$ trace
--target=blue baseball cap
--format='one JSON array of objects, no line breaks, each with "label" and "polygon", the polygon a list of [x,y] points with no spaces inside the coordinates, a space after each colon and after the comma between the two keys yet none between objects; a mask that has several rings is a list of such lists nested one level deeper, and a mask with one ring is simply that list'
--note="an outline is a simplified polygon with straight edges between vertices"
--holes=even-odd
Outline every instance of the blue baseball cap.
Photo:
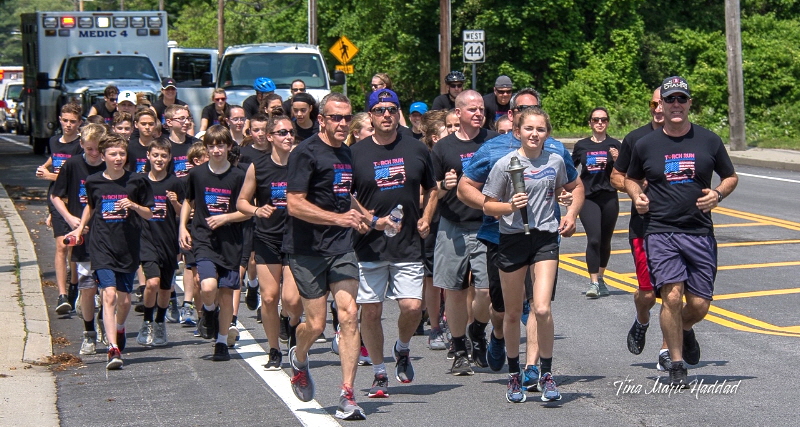
[{"label": "blue baseball cap", "polygon": [[421,114],[427,113],[428,109],[427,105],[423,102],[413,102],[415,103],[411,104],[409,112],[412,113],[417,112]]},{"label": "blue baseball cap", "polygon": [[368,105],[368,109],[372,110],[373,107],[379,103],[384,102],[390,102],[394,104],[399,107],[400,103],[399,99],[396,93],[389,89],[378,89],[370,94]]}]

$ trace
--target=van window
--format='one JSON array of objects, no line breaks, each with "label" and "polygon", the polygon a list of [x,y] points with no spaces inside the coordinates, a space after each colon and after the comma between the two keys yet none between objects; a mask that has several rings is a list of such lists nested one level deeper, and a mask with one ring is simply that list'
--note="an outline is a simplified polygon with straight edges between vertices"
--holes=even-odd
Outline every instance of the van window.
[{"label": "van window", "polygon": [[81,80],[98,80],[135,79],[159,81],[157,73],[150,60],[145,57],[129,56],[98,56],[94,57],[77,57],[68,59],[66,70],[65,83],[70,83]]},{"label": "van window", "polygon": [[4,99],[9,100],[16,100],[20,99],[23,87],[23,84],[12,84],[8,85]]},{"label": "van window", "polygon": [[203,73],[212,71],[211,66],[211,55],[201,53],[173,52],[173,61],[172,78],[175,80],[178,87],[201,87],[201,80]]},{"label": "van window", "polygon": [[278,89],[290,89],[292,80],[303,79],[307,89],[327,89],[322,59],[319,55],[307,53],[253,53],[249,54],[226,55],[220,68],[219,86],[226,89],[247,88],[252,88],[254,80],[259,77],[267,77],[272,79]]}]

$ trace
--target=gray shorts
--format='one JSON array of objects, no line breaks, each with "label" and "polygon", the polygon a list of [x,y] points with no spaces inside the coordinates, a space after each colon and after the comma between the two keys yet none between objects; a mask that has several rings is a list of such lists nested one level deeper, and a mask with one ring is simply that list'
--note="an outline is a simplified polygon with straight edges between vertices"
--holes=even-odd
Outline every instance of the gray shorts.
[{"label": "gray shorts", "polygon": [[663,285],[673,283],[684,282],[684,290],[707,300],[713,300],[714,284],[717,271],[717,243],[714,236],[706,236],[677,233],[658,233],[645,236],[645,249],[647,253],[647,259],[652,282],[656,291],[656,295],[660,297],[660,290]]},{"label": "gray shorts", "polygon": [[330,289],[330,285],[345,280],[359,280],[359,269],[356,254],[352,251],[344,254],[326,257],[288,254],[290,269],[295,279],[300,296],[305,299],[315,299],[326,296]]},{"label": "gray shorts", "polygon": [[476,223],[474,227],[464,227],[459,224],[453,223],[442,217],[440,222],[435,245],[433,281],[434,286],[448,290],[463,290],[469,286],[468,275],[471,269],[472,275],[472,283],[476,289],[489,289],[489,284],[487,267],[486,246],[477,239],[477,233],[480,223]]},{"label": "gray shorts", "polygon": [[359,262],[360,275],[357,299],[358,304],[373,303],[382,303],[387,296],[391,299],[422,299],[424,271],[423,262],[400,262],[378,261],[376,262]]}]

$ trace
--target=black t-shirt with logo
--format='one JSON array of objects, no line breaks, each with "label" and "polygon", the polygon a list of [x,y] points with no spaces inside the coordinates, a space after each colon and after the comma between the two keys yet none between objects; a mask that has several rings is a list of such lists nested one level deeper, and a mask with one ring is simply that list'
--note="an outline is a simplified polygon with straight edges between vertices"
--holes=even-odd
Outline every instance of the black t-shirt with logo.
[{"label": "black t-shirt with logo", "polygon": [[184,185],[178,178],[171,174],[167,174],[165,178],[160,181],[152,181],[148,175],[144,175],[149,181],[153,191],[154,204],[152,208],[153,214],[151,219],[143,222],[140,253],[141,261],[156,261],[163,265],[171,266],[177,269],[177,257],[179,250],[177,213],[167,195],[167,190],[177,193],[178,201],[182,203],[184,198]]},{"label": "black t-shirt with logo", "polygon": [[403,206],[402,228],[394,237],[388,237],[382,230],[372,230],[363,235],[356,233],[354,247],[359,260],[367,262],[375,261],[409,262],[420,261],[422,252],[422,240],[417,230],[417,222],[421,216],[420,197],[420,189],[429,190],[436,185],[433,173],[433,168],[428,148],[418,140],[406,138],[398,134],[395,140],[387,145],[378,145],[371,136],[352,146],[353,164],[353,193],[362,205],[379,217],[387,216],[399,203]]},{"label": "black t-shirt with logo", "polygon": [[621,142],[611,137],[606,137],[603,141],[596,143],[589,138],[585,138],[578,141],[573,148],[572,159],[576,167],[580,164],[582,167],[580,177],[584,187],[586,197],[598,196],[609,193],[615,193],[618,191],[610,184],[610,177],[614,165],[614,161],[610,152],[610,148],[621,149]]},{"label": "black t-shirt with logo", "polygon": [[[290,154],[288,164],[287,192],[299,192],[306,193],[306,200],[324,211],[339,213],[344,213],[350,211],[351,201],[350,192],[353,178],[351,148],[343,144],[339,147],[331,147],[320,139],[318,134],[298,144]],[[292,216],[288,216],[287,227],[283,242],[283,250],[289,254],[316,256],[332,256],[344,254],[352,251],[353,228],[345,227],[313,224]]]},{"label": "black t-shirt with logo", "polygon": [[[435,177],[436,181],[443,181],[446,173],[453,169],[460,179],[464,169],[482,143],[499,135],[497,132],[481,128],[478,135],[473,140],[461,140],[453,133],[442,139],[434,145],[431,152]],[[471,222],[482,222],[483,216],[483,210],[471,208],[457,198],[457,187],[452,187],[439,201],[439,211],[441,216],[454,223]],[[438,191],[446,191],[441,189]]]},{"label": "black t-shirt with logo", "polygon": [[484,127],[488,129],[492,129],[496,121],[502,116],[506,116],[510,108],[510,102],[504,105],[500,105],[497,101],[497,96],[493,92],[483,96],[486,121],[485,119]]},{"label": "black t-shirt with logo", "polygon": [[[85,185],[86,179],[91,175],[105,170],[106,166],[105,162],[102,162],[98,165],[92,166],[87,163],[83,154],[73,156],[62,165],[61,170],[53,186],[52,191],[53,196],[67,199],[65,204],[69,213],[78,218],[82,216],[83,211],[88,201]],[[86,249],[86,244],[77,246],[72,248],[72,261],[88,261]],[[88,234],[83,236],[86,242],[89,238]],[[57,216],[57,210],[52,213]],[[88,233],[91,234],[91,226]]]},{"label": "black t-shirt with logo", "polygon": [[[159,119],[163,126],[167,125],[166,124],[165,111],[168,107],[164,103],[162,98],[155,100],[152,105],[156,112]],[[176,98],[174,105],[181,105],[185,106],[189,104],[181,100]]]},{"label": "black t-shirt with logo", "polygon": [[[632,131],[623,138],[617,159],[614,163],[614,169],[625,175],[630,164],[632,148],[634,147],[637,141],[654,130],[652,122]],[[631,217],[629,223],[629,239],[644,238],[644,222],[642,217],[636,209],[634,204],[631,202]]]},{"label": "black t-shirt with logo", "polygon": [[148,147],[142,145],[138,137],[132,137],[128,145],[125,169],[137,173],[143,173],[148,162],[147,156],[148,152]]},{"label": "black t-shirt with logo", "polygon": [[277,247],[281,247],[287,219],[287,200],[286,196],[288,172],[287,166],[276,164],[268,154],[254,160],[252,166],[255,170],[256,183],[255,206],[262,206],[267,204],[276,208],[268,218],[255,217],[256,224],[255,235],[260,240]]},{"label": "black t-shirt with logo", "polygon": [[191,169],[188,159],[188,152],[193,144],[200,140],[194,137],[186,134],[184,143],[178,143],[170,139],[171,147],[171,161],[166,169],[179,178],[185,178],[188,174],[189,169]]},{"label": "black t-shirt with logo", "polygon": [[118,201],[127,198],[136,204],[150,208],[154,206],[152,187],[144,175],[125,171],[122,177],[116,180],[107,179],[103,173],[96,173],[88,177],[85,183],[88,205],[94,210],[90,224],[91,234],[87,244],[93,269],[109,269],[117,272],[128,273],[134,272],[140,264],[140,239],[143,219],[130,209],[119,208]]},{"label": "black t-shirt with logo", "polygon": [[113,116],[117,109],[111,111],[106,108],[105,101],[101,98],[94,106],[95,110],[97,111],[97,115],[103,117],[106,125],[111,125],[113,120]]},{"label": "black t-shirt with logo", "polygon": [[698,235],[713,235],[713,224],[710,212],[704,214],[696,205],[697,199],[704,196],[702,189],[711,188],[713,172],[724,178],[735,174],[733,165],[720,137],[709,130],[692,123],[689,133],[680,137],[670,137],[662,131],[653,132],[641,138],[633,149],[630,164],[627,171],[628,176],[636,180],[646,179],[648,184],[645,193],[649,200],[649,212],[644,215],[645,235],[656,233],[682,233]]},{"label": "black t-shirt with logo", "polygon": [[[52,173],[59,174],[62,167],[68,159],[75,155],[82,154],[83,150],[80,144],[80,135],[71,141],[64,143],[60,142],[60,136],[54,136],[49,139],[50,156],[52,164]],[[48,207],[51,214],[56,214],[57,212],[48,197]],[[52,193],[54,181],[51,181],[48,187],[48,196]]]},{"label": "black t-shirt with logo", "polygon": [[207,163],[190,169],[187,187],[186,199],[194,202],[194,214],[190,230],[194,255],[198,259],[205,258],[224,268],[231,270],[237,270],[241,259],[242,251],[242,222],[237,222],[228,223],[214,230],[207,225],[207,218],[217,215],[236,212],[236,201],[244,181],[245,173],[240,169],[232,166],[220,174],[212,173]]}]

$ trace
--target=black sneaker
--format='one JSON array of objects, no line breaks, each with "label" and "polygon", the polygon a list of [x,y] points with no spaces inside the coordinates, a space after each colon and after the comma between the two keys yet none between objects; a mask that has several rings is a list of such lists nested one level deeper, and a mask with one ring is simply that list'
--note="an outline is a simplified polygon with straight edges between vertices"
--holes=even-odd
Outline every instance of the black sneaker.
[{"label": "black sneaker", "polygon": [[145,309],[144,304],[137,304],[135,305],[134,306],[134,311],[137,313],[144,313]]},{"label": "black sneaker", "polygon": [[268,363],[264,365],[265,370],[270,371],[277,371],[281,370],[282,362],[282,354],[280,350],[275,348],[271,348],[269,352],[269,358]]},{"label": "black sneaker", "polygon": [[57,314],[62,315],[66,315],[73,309],[69,302],[68,296],[65,294],[63,294],[58,296],[56,308],[55,310]]},{"label": "black sneaker", "polygon": [[200,333],[202,338],[209,339],[216,338],[218,331],[217,310],[213,311],[208,311],[203,307],[203,319],[199,322],[198,327]]},{"label": "black sneaker", "polygon": [[335,306],[335,302],[331,300],[330,307],[332,319],[332,327],[334,331],[337,330],[339,323],[338,316],[338,312]]},{"label": "black sneaker", "polygon": [[229,361],[231,358],[229,352],[227,343],[221,343],[217,342],[214,346],[214,353],[212,357],[212,361]]},{"label": "black sneaker", "polygon": [[700,348],[699,344],[696,339],[694,330],[690,329],[689,331],[683,331],[683,347],[682,351],[683,355],[683,359],[687,364],[692,365],[697,365],[700,360]]},{"label": "black sneaker", "polygon": [[646,333],[649,325],[643,325],[638,322],[638,320],[635,320],[627,336],[627,345],[628,349],[632,354],[637,355],[641,353],[645,345]]},{"label": "black sneaker", "polygon": [[425,334],[424,327],[425,323],[425,319],[421,319],[421,320],[414,334],[414,336],[424,336]]},{"label": "black sneaker", "polygon": [[256,310],[258,307],[258,288],[254,287],[246,286],[246,292],[245,301],[248,309],[252,310]]},{"label": "black sneaker", "polygon": [[683,388],[688,387],[688,382],[687,378],[688,374],[687,369],[683,365],[683,363],[673,363],[669,370],[670,385],[674,387]]},{"label": "black sneaker", "polygon": [[256,312],[256,319],[257,323],[263,323],[262,314],[262,312],[259,308]]},{"label": "black sneaker", "polygon": [[488,367],[487,354],[487,350],[488,344],[486,338],[485,333],[481,336],[474,336],[472,332],[472,325],[469,325],[467,330],[471,344],[471,353],[472,357],[471,359],[473,363],[482,368]]},{"label": "black sneaker", "polygon": [[388,386],[388,376],[384,373],[374,374],[374,380],[371,388],[368,393],[368,398],[385,398],[389,397]]},{"label": "black sneaker", "polygon": [[393,347],[393,352],[396,362],[396,379],[402,383],[411,383],[413,380],[415,375],[413,367],[409,356],[410,350],[398,351],[395,344]]},{"label": "black sneaker", "polygon": [[124,329],[120,331],[119,330],[116,332],[117,336],[117,348],[118,346],[120,352],[124,352],[126,345],[127,338],[125,329]]},{"label": "black sneaker", "polygon": [[282,343],[287,343],[289,339],[289,317],[280,316],[279,328],[279,338]]},{"label": "black sneaker", "polygon": [[657,367],[656,365],[657,370],[662,371],[668,371],[671,369],[672,363],[670,355],[668,350],[662,349],[659,353],[658,358]]},{"label": "black sneaker", "polygon": [[460,376],[473,375],[474,373],[471,367],[469,360],[465,351],[459,351],[455,353],[454,358],[453,364],[451,370],[451,374],[455,376]]},{"label": "black sneaker", "polygon": [[446,356],[447,360],[451,360],[455,359],[455,354],[454,345],[452,340],[450,340],[448,350],[448,352]]},{"label": "black sneaker", "polygon": [[68,288],[68,303],[69,303],[71,307],[71,311],[73,311],[74,312],[77,306],[78,290],[77,284],[74,285],[70,284]]}]

